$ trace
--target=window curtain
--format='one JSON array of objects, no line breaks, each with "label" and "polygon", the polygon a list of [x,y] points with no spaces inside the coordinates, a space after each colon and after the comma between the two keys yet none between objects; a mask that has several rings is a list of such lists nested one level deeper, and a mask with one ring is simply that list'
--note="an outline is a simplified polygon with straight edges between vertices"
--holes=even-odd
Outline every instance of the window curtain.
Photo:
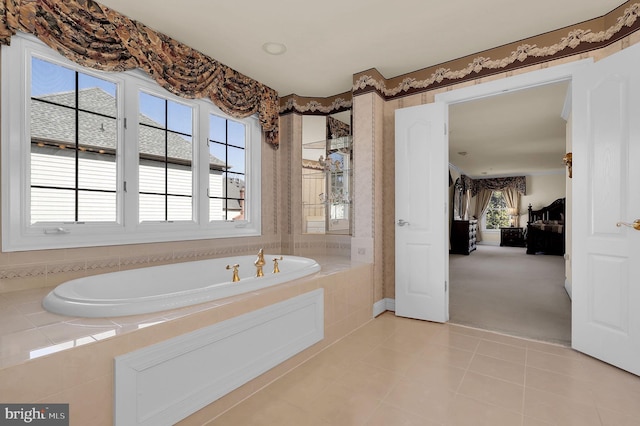
[{"label": "window curtain", "polygon": [[[476,194],[475,217],[479,219],[485,212],[489,204],[492,194],[492,190],[488,189],[482,189]],[[482,227],[478,226],[476,237],[476,242],[482,241],[482,234],[480,227]]]},{"label": "window curtain", "polygon": [[519,227],[520,214],[519,212],[520,198],[520,194],[517,189],[518,188],[512,187],[508,187],[503,189],[502,193],[507,205],[511,212],[514,212],[515,221],[514,222],[514,227]]},{"label": "window curtain", "polygon": [[208,98],[225,113],[236,118],[243,118],[257,113],[267,142],[276,148],[279,144],[278,128],[279,102],[277,93],[272,89],[169,37],[100,4],[91,0],[0,0],[0,44],[10,45],[11,36],[18,31],[30,33],[70,60],[84,66],[104,71],[122,71],[138,68],[144,71],[161,86],[173,94],[186,98]]}]

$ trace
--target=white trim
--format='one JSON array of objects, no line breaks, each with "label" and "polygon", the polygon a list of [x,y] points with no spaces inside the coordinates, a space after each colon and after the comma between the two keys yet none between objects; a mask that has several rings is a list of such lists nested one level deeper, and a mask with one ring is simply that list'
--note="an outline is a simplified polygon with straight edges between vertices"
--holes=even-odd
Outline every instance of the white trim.
[{"label": "white trim", "polygon": [[565,279],[565,282],[564,287],[570,299],[572,299],[572,284],[571,280],[567,279]]},{"label": "white trim", "polygon": [[323,339],[324,335],[324,289],[318,289],[275,304],[138,350],[115,358],[114,391],[114,425],[146,425],[153,426],[172,425],[220,398]]},{"label": "white trim", "polygon": [[[466,87],[435,95],[435,102],[439,102],[447,105],[498,95],[506,92],[524,89],[548,84],[560,81],[571,80],[576,73],[593,63],[593,58],[588,58],[583,60],[555,66],[493,81]],[[448,244],[448,240],[445,239],[442,249],[447,253],[449,249]],[[449,301],[445,302],[447,308],[448,306]]]},{"label": "white trim", "polygon": [[395,299],[386,298],[380,300],[373,305],[373,316],[374,318],[378,316],[386,311],[391,311],[395,312]]},{"label": "white trim", "polygon": [[561,81],[570,80],[576,71],[594,62],[592,58],[582,60],[555,66],[493,81],[449,91],[435,95],[435,102],[442,102],[449,105],[493,96],[508,92],[540,86]]}]

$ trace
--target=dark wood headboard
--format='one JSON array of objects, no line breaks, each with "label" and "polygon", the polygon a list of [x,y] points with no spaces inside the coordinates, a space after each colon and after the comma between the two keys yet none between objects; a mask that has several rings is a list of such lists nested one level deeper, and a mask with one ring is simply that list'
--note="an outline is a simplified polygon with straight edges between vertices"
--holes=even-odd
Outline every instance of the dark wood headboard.
[{"label": "dark wood headboard", "polygon": [[547,206],[541,209],[537,210],[533,210],[531,205],[528,206],[528,211],[529,215],[527,223],[532,223],[540,220],[547,221],[555,220],[556,221],[564,221],[565,217],[565,198],[559,198]]}]

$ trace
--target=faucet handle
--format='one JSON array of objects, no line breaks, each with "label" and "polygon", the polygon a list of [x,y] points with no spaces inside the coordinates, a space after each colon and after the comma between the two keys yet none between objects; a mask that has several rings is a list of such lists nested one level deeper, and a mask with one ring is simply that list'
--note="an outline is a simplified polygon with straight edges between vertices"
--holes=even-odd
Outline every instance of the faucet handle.
[{"label": "faucet handle", "polygon": [[283,260],[283,257],[281,256],[278,258],[274,258],[272,259],[274,263],[273,273],[279,273],[280,271],[278,263],[279,260]]},{"label": "faucet handle", "polygon": [[233,269],[233,273],[232,282],[239,282],[240,280],[238,272],[239,264],[235,264],[233,265],[226,265],[226,269],[228,270]]}]

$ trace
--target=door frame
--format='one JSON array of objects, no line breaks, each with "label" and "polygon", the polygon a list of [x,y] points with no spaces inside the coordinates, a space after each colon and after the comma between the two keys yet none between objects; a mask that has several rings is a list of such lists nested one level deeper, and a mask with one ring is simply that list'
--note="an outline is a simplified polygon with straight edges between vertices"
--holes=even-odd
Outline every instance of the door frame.
[{"label": "door frame", "polygon": [[[444,119],[448,120],[448,109],[449,105],[495,96],[519,90],[531,88],[562,81],[571,81],[575,73],[583,69],[593,63],[593,58],[586,59],[529,72],[488,82],[454,90],[444,93],[436,94],[434,102],[444,104],[447,111]],[[570,111],[571,96],[567,96],[568,105],[565,105],[565,110],[563,114],[568,113],[567,108],[568,106]],[[448,254],[448,240],[443,243],[443,250]],[[572,180],[586,179],[586,176],[576,176]],[[573,209],[571,220],[573,223],[573,216],[580,213]],[[449,143],[447,131],[446,141],[447,147]],[[449,312],[449,306],[446,306],[446,311]],[[447,121],[446,126],[449,126]]]}]

